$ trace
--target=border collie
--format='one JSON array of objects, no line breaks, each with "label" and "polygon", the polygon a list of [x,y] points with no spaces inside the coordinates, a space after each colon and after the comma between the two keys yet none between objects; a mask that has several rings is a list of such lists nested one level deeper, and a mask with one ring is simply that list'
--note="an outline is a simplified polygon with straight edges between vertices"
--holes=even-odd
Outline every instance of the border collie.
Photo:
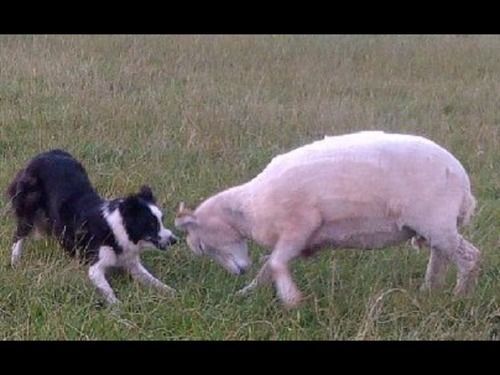
[{"label": "border collie", "polygon": [[109,305],[119,302],[105,277],[106,271],[112,267],[118,267],[127,270],[134,279],[163,291],[174,293],[174,289],[164,284],[148,272],[140,262],[140,253],[146,248],[154,247],[163,250],[177,242],[177,237],[169,230],[164,227],[162,221],[162,212],[156,204],[155,198],[149,186],[143,186],[138,193],[112,200],[106,200],[100,197],[92,185],[82,164],[66,151],[56,149],[39,154],[30,161],[25,168],[19,171],[7,190],[7,194],[12,203],[17,225],[13,240],[11,260],[12,267],[18,264],[22,251],[23,242],[34,230],[39,233],[55,236],[61,246],[73,256],[77,256],[90,266],[88,272],[89,278]]}]

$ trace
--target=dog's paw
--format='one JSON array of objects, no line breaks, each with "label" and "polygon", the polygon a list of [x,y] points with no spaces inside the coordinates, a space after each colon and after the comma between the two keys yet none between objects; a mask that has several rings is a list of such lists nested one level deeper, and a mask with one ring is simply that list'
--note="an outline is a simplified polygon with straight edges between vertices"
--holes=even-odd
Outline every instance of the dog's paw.
[{"label": "dog's paw", "polygon": [[122,303],[118,300],[108,301],[102,300],[98,300],[92,305],[98,310],[107,310],[110,312],[119,312],[121,308]]},{"label": "dog's paw", "polygon": [[116,302],[106,304],[106,309],[109,313],[111,315],[118,317],[120,317],[122,313],[122,303],[119,301],[114,301]]},{"label": "dog's paw", "polygon": [[168,296],[172,297],[176,296],[177,292],[177,290],[169,286],[165,285],[163,285],[160,289],[162,293]]},{"label": "dog's paw", "polygon": [[106,310],[106,315],[111,318],[118,319],[116,320],[121,320],[123,317],[123,310],[118,306],[112,305],[114,306],[108,306]]},{"label": "dog's paw", "polygon": [[246,287],[242,288],[236,291],[235,294],[236,296],[241,297],[245,296],[248,292],[246,289]]},{"label": "dog's paw", "polygon": [[9,265],[11,269],[15,269],[18,268],[21,262],[20,263],[20,258],[15,256],[12,256],[10,261],[9,264]]},{"label": "dog's paw", "polygon": [[236,291],[234,295],[238,298],[244,298],[248,296],[249,294],[249,292],[243,288],[241,289],[237,291]]},{"label": "dog's paw", "polygon": [[235,296],[242,298],[246,297],[250,295],[254,288],[255,287],[251,284],[248,285],[236,291]]}]

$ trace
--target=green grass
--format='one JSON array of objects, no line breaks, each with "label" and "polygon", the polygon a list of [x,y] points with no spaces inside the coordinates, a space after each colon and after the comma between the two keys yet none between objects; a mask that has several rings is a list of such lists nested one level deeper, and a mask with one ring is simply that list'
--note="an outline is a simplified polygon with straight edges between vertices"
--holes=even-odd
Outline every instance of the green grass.
[{"label": "green grass", "polygon": [[[377,251],[324,251],[311,260],[295,262],[293,273],[307,300],[298,310],[286,311],[280,306],[272,289],[262,289],[246,299],[237,299],[233,293],[248,282],[257,270],[257,265],[245,277],[236,278],[208,259],[195,258],[183,242],[166,253],[153,252],[144,255],[144,262],[160,279],[179,290],[176,297],[168,298],[134,283],[126,275],[114,275],[110,280],[124,306],[118,315],[96,305],[100,300],[87,279],[86,270],[64,254],[53,241],[30,242],[18,270],[8,267],[13,223],[4,198],[0,207],[0,339],[116,339],[207,340],[261,339],[284,340],[307,339],[443,340],[498,339],[500,335],[500,94],[500,37],[494,36],[0,36],[0,41],[0,186],[3,191],[17,169],[38,152],[55,147],[66,148],[83,161],[94,184],[103,195],[113,197],[136,191],[142,183],[150,184],[167,212],[165,224],[172,229],[174,212],[180,200],[193,205],[221,190],[248,180],[264,168],[272,156],[324,136],[366,129],[379,129],[425,135],[454,152],[469,172],[478,202],[477,214],[465,234],[483,253],[483,270],[475,294],[466,299],[454,299],[451,293],[455,275],[450,272],[446,289],[433,295],[419,292],[429,254],[403,246]],[[252,245],[255,261],[264,251]]]}]

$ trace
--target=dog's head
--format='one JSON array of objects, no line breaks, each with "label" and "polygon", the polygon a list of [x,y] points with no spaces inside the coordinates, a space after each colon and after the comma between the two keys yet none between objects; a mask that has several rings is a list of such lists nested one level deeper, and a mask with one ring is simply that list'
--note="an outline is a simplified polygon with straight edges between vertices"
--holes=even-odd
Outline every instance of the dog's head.
[{"label": "dog's head", "polygon": [[248,253],[247,243],[235,229],[213,212],[199,212],[199,210],[194,212],[188,209],[181,203],[175,219],[175,224],[178,229],[188,232],[186,240],[189,247],[196,255],[207,255],[212,258],[230,272],[239,275],[244,273],[251,266],[251,260]]},{"label": "dog's head", "polygon": [[[142,248],[153,247],[163,250],[169,246],[175,244],[178,240],[176,236],[169,230],[164,227],[162,210],[156,205],[156,200],[150,187],[144,185],[138,193],[129,195],[119,203],[118,209],[122,223],[126,233],[122,233],[123,237],[127,236],[129,241]],[[115,235],[121,235],[117,232],[115,229]]]}]

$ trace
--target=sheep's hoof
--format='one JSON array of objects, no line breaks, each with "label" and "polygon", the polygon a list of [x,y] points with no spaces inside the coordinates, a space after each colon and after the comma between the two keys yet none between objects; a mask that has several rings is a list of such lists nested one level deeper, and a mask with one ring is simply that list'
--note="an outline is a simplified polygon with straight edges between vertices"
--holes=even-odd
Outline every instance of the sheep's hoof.
[{"label": "sheep's hoof", "polygon": [[456,298],[466,298],[471,296],[474,285],[468,284],[464,285],[458,285],[454,288],[453,293]]},{"label": "sheep's hoof", "polygon": [[442,281],[434,284],[430,285],[427,283],[423,283],[420,287],[419,291],[422,293],[427,293],[428,295],[437,293],[441,293],[444,287],[444,283]]},{"label": "sheep's hoof", "polygon": [[420,286],[419,291],[422,292],[430,292],[431,289],[427,283],[424,283]]},{"label": "sheep's hoof", "polygon": [[283,300],[283,306],[288,310],[296,308],[300,305],[303,300],[303,297],[301,293],[299,292]]}]

